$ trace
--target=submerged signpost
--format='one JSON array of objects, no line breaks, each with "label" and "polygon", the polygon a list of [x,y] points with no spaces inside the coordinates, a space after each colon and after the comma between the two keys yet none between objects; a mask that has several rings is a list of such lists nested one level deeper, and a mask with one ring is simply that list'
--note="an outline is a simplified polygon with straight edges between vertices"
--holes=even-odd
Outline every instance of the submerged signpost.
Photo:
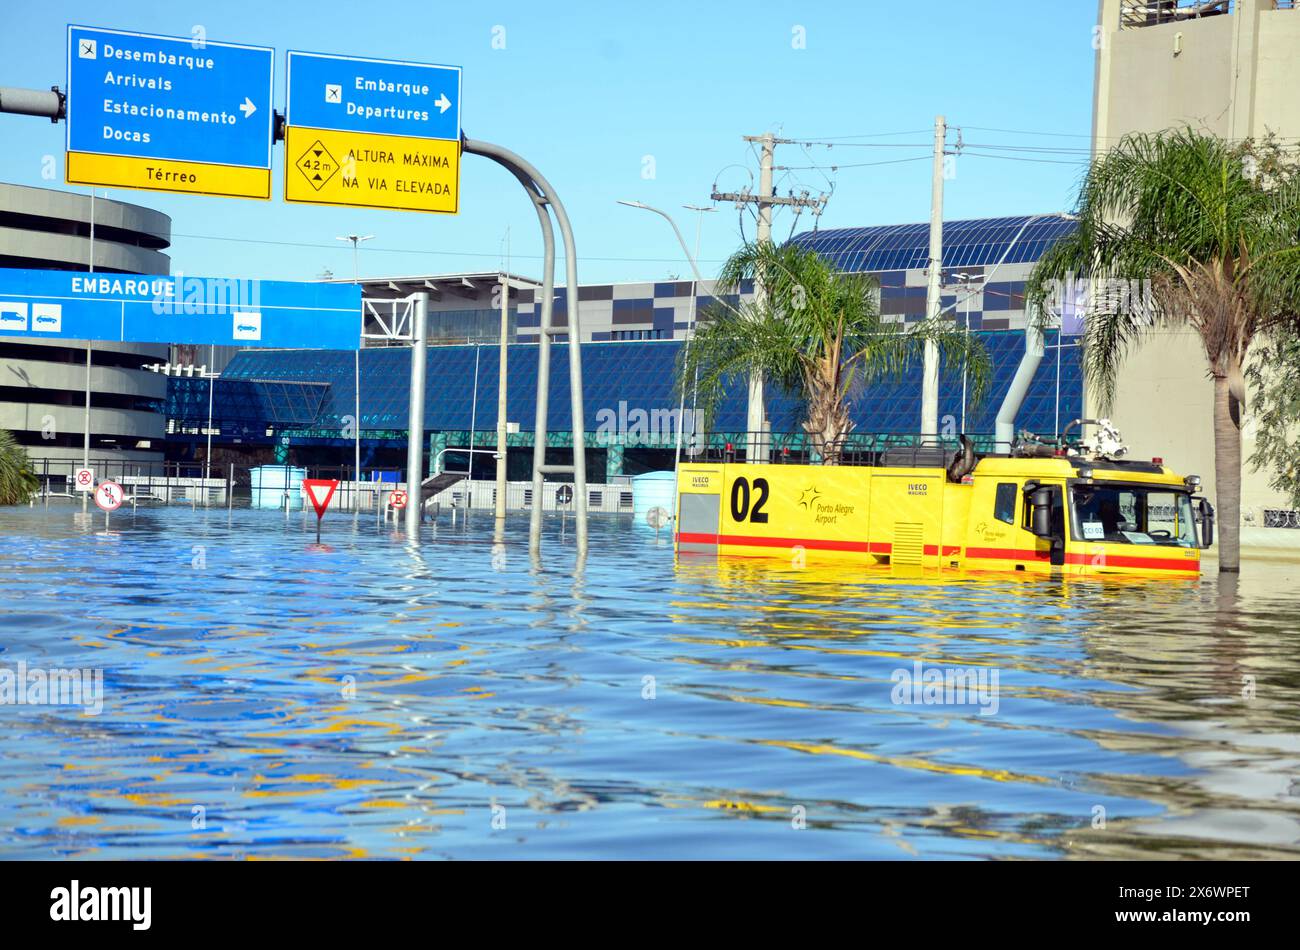
[{"label": "submerged signpost", "polygon": [[330,479],[304,479],[301,487],[317,513],[316,543],[320,544],[321,530],[321,523],[325,512],[339,484],[338,480]]},{"label": "submerged signpost", "polygon": [[124,495],[122,488],[118,483],[109,480],[105,480],[99,484],[95,490],[94,499],[97,506],[105,512],[105,527],[107,531],[111,512],[116,510],[121,505]]}]

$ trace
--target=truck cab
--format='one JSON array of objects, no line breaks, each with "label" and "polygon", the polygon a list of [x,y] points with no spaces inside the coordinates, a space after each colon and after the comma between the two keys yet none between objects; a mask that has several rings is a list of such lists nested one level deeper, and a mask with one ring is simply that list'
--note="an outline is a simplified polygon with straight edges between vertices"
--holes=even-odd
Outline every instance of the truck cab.
[{"label": "truck cab", "polygon": [[975,468],[965,556],[966,566],[975,569],[1058,569],[1068,573],[1198,573],[1201,549],[1213,542],[1213,510],[1205,499],[1195,495],[1200,479],[1180,477],[1156,461],[1087,460],[1075,458],[982,458]]}]

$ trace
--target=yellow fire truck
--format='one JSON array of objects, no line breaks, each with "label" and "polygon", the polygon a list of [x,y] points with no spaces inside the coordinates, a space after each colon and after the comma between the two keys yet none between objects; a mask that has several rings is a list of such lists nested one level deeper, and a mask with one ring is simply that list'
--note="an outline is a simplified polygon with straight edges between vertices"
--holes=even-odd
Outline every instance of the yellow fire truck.
[{"label": "yellow fire truck", "polygon": [[1095,441],[1020,441],[1007,454],[976,457],[972,443],[963,436],[961,450],[926,459],[916,449],[879,453],[871,465],[752,464],[683,461],[679,468],[675,540],[677,553],[817,560],[853,560],[868,565],[906,566],[915,569],[1051,572],[1086,575],[1115,573],[1195,577],[1200,570],[1200,552],[1213,542],[1214,509],[1199,492],[1200,478],[1174,474],[1158,459],[1139,461],[1121,458],[1127,452],[1106,420],[1078,420],[1070,426],[1092,424],[1103,430]]}]

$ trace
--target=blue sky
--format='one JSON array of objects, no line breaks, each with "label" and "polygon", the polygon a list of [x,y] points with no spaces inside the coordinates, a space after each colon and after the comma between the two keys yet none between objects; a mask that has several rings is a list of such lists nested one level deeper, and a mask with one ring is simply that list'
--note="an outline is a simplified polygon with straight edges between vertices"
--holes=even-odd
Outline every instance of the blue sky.
[{"label": "blue sky", "polygon": [[[956,0],[787,3],[660,0],[655,3],[420,2],[373,0],[367,3],[162,2],[59,2],[10,8],[0,47],[0,85],[42,88],[64,83],[66,23],[186,36],[199,24],[211,39],[276,47],[276,108],[283,111],[284,50],[293,49],[463,65],[463,121],[467,135],[505,145],[530,159],[555,185],[574,223],[581,282],[658,279],[689,271],[663,219],[614,204],[623,197],[669,209],[692,241],[696,219],[682,204],[708,204],[709,189],[736,190],[757,179],[757,156],[740,136],[771,130],[792,138],[840,141],[834,146],[781,146],[776,164],[803,167],[777,173],[779,189],[836,187],[821,221],[822,228],[921,221],[929,215],[929,160],[847,167],[926,155],[935,114],[943,112],[967,144],[999,144],[1044,149],[1085,149],[1089,141],[1093,75],[1094,0],[1005,0],[995,5]],[[514,272],[538,275],[541,246],[535,214],[512,178],[485,158],[464,157],[459,216],[314,207],[281,201],[283,146],[276,147],[272,202],[111,190],[108,196],[160,209],[174,219],[173,268],[192,274],[293,279],[352,274],[352,252],[333,238],[347,233],[376,234],[360,253],[363,276],[497,270],[508,226]],[[1084,152],[1015,152],[1016,159],[977,157],[973,148],[959,157],[946,189],[946,218],[1057,211],[1071,205]],[[62,189],[64,128],[33,118],[0,115],[0,180]],[[705,217],[700,266],[708,275],[740,240],[739,213],[728,203]],[[789,211],[777,214],[773,234],[784,239],[794,221]],[[56,156],[59,182],[42,180],[43,159]],[[505,49],[492,48],[496,27],[504,27]],[[651,155],[654,178],[642,177]]]}]

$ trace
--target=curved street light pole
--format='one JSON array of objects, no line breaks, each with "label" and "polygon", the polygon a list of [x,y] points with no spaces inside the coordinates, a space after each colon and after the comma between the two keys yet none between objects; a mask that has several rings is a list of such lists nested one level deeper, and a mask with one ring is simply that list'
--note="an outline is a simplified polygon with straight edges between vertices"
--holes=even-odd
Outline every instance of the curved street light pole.
[{"label": "curved street light pole", "polygon": [[[659,215],[669,222],[690,265],[694,276],[694,283],[687,334],[685,344],[685,354],[688,359],[690,344],[695,332],[696,304],[699,287],[703,280],[698,267],[697,260],[700,229],[702,225],[702,213],[697,224],[697,244],[696,255],[692,255],[676,222],[667,212],[638,201],[619,200],[617,204],[649,211]],[[680,464],[684,408],[684,388],[682,386],[679,397],[675,448],[674,473]],[[711,211],[714,209],[686,206],[698,212]],[[695,421],[692,417],[692,428]]]},{"label": "curved street light pole", "polygon": [[[530,553],[539,554],[543,504],[542,491],[545,474],[572,474],[574,492],[575,538],[579,558],[584,558],[588,548],[586,470],[585,465],[585,424],[581,364],[581,341],[576,250],[569,218],[554,188],[537,169],[517,154],[500,146],[466,137],[462,139],[462,151],[492,159],[512,172],[525,188],[541,216],[548,218],[543,228],[544,239],[549,233],[550,221],[544,210],[549,205],[561,234],[565,249],[567,294],[566,305],[567,328],[555,328],[550,323],[554,256],[552,236],[550,259],[545,267],[543,309],[539,337],[537,411],[535,430],[532,503],[529,540]],[[573,449],[572,466],[545,464],[548,416],[550,336],[566,331],[568,340]]]}]

